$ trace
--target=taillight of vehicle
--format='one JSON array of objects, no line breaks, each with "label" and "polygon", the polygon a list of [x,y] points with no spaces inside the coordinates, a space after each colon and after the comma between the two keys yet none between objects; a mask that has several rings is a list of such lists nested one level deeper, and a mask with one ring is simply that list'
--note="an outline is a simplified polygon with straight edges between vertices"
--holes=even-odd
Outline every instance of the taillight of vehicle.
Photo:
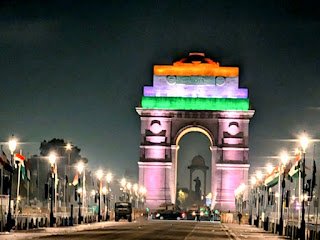
[{"label": "taillight of vehicle", "polygon": [[187,215],[183,212],[181,215],[182,217],[183,218]]}]

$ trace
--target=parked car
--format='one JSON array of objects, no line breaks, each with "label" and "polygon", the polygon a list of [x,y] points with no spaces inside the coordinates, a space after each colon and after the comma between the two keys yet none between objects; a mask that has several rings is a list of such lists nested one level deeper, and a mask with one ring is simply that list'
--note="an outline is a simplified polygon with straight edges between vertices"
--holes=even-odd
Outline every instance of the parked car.
[{"label": "parked car", "polygon": [[154,213],[154,217],[155,219],[168,220],[178,220],[182,219],[182,212],[179,210],[159,210]]}]

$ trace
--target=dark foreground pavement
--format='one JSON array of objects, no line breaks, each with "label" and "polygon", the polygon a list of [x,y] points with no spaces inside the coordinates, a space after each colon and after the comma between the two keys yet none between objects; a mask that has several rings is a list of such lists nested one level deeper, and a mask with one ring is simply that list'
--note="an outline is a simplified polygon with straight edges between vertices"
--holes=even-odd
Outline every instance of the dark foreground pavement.
[{"label": "dark foreground pavement", "polygon": [[116,223],[112,222],[105,225],[93,224],[84,228],[78,228],[76,231],[75,228],[63,229],[60,231],[56,229],[48,230],[40,232],[11,233],[8,235],[4,235],[0,236],[0,239],[40,239],[44,240],[59,239],[75,240],[86,239],[111,239],[115,240],[119,239],[123,240],[127,239],[152,240],[168,239],[177,240],[207,240],[211,239],[220,240],[231,239],[236,240],[240,240],[244,239],[248,240],[271,239],[280,239],[279,237],[273,234],[265,232],[263,230],[247,225],[225,224],[205,222],[183,221],[142,221],[130,223],[124,222]]}]

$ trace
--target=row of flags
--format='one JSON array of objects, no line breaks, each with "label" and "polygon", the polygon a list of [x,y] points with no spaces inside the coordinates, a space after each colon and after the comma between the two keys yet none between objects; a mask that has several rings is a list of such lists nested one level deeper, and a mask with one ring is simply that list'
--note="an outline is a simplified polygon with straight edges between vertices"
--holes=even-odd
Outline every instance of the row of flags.
[{"label": "row of flags", "polygon": [[[26,160],[24,156],[20,154],[14,154],[14,161],[19,165],[20,163],[21,167],[21,175],[23,180],[27,180],[30,181],[30,160],[28,159]],[[13,166],[11,166],[10,162],[7,157],[4,151],[2,150],[1,149],[0,159],[0,163],[3,167],[6,170],[12,173],[14,169]]]},{"label": "row of flags", "polygon": [[[279,168],[279,166],[275,167],[271,173],[265,178],[264,182],[265,186],[270,187],[272,187],[278,184],[279,176],[279,174],[283,174],[283,173],[291,180],[295,179],[299,177],[299,173],[301,167],[300,163],[301,157],[301,153],[299,152],[296,157],[294,161],[287,164],[285,168]],[[316,185],[316,165],[315,160],[313,161],[312,178],[308,181],[310,182],[309,187],[309,189],[313,189]],[[311,169],[305,166],[306,172],[310,172]],[[300,177],[302,174],[300,171]]]}]

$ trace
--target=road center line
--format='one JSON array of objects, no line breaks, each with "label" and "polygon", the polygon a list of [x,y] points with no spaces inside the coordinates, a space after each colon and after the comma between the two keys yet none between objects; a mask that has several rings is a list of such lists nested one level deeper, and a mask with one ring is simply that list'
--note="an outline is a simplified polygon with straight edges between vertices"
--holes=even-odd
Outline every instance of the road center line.
[{"label": "road center line", "polygon": [[185,240],[187,240],[190,235],[195,231],[197,224],[196,224],[193,229],[184,239]]}]

